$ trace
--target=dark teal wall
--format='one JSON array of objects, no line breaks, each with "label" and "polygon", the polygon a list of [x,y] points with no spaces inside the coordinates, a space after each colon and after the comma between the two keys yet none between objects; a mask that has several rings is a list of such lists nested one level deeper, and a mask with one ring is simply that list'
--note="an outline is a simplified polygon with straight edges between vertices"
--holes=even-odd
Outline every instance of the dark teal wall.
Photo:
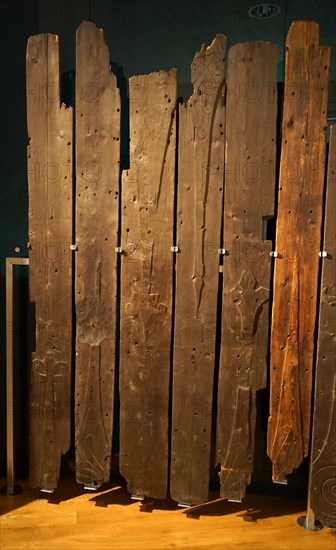
[{"label": "dark teal wall", "polygon": [[[0,170],[0,372],[0,469],[3,473],[5,460],[5,341],[6,335],[5,312],[5,256],[27,255],[27,191],[26,154],[27,140],[25,94],[25,50],[28,37],[38,31],[38,1],[0,0],[0,73],[1,77],[0,92],[1,125]],[[16,319],[23,319],[15,325],[16,333],[20,335],[20,347],[17,339],[18,352],[15,357],[16,404],[18,412],[16,419],[17,433],[25,434],[25,423],[26,413],[24,406],[27,382],[27,355],[26,351],[27,333],[27,299],[28,277],[27,268],[23,268],[19,278],[15,275]],[[26,452],[26,439],[19,437],[17,441],[17,456],[22,457]],[[14,250],[17,246],[22,250],[18,255]]]},{"label": "dark teal wall", "polygon": [[122,66],[126,77],[161,69],[168,70],[173,67],[178,68],[178,77],[181,92],[190,91],[190,65],[194,55],[203,42],[209,44],[217,32],[228,35],[229,46],[237,42],[258,39],[271,41],[278,44],[280,68],[279,77],[282,78],[282,66],[284,38],[291,22],[296,19],[311,19],[320,23],[320,43],[332,46],[332,79],[336,81],[336,0],[325,0],[321,2],[313,0],[274,0],[282,9],[277,17],[259,20],[253,19],[248,15],[248,10],[252,5],[257,4],[257,0],[78,0],[40,0],[40,15],[39,24],[40,32],[51,32],[60,35],[62,59],[62,71],[74,70],[75,62],[75,29],[83,19],[90,19],[103,29],[110,51],[112,60]]}]

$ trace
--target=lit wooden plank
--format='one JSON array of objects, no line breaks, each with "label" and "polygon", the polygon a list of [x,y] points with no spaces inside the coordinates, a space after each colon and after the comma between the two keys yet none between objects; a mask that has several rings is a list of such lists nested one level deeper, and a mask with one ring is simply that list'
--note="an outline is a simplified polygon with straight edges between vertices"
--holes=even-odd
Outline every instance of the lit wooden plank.
[{"label": "lit wooden plank", "polygon": [[179,107],[179,149],[177,226],[178,248],[176,271],[176,291],[173,390],[171,468],[170,490],[173,499],[179,502],[193,504],[208,500],[211,440],[211,430],[215,353],[219,266],[218,250],[221,246],[221,228],[223,200],[225,137],[224,75],[226,51],[226,37],[218,34],[210,46],[196,53],[191,68],[194,91],[188,102]]},{"label": "lit wooden plank", "polygon": [[72,274],[70,245],[72,240],[72,109],[60,103],[59,62],[58,36],[43,34],[29,38],[26,58],[27,80],[27,107],[29,143],[28,152],[29,232],[30,248],[29,252],[30,268],[29,285],[31,302],[35,305],[36,319],[36,347],[32,357],[30,431],[30,481],[33,486],[52,491],[57,486],[60,468],[61,455],[67,451],[70,445],[71,362]]},{"label": "lit wooden plank", "polygon": [[122,236],[121,301],[120,385],[120,471],[127,481],[129,491],[140,496],[165,498],[167,490],[168,466],[168,421],[172,311],[173,235],[175,156],[176,138],[175,134],[176,82],[176,69],[169,72],[162,71],[145,76],[135,76],[130,79],[130,170],[123,172],[122,193]]},{"label": "lit wooden plank", "polygon": [[277,90],[276,86],[277,64],[277,48],[273,44],[258,41],[234,45],[229,51],[228,60],[225,199],[224,208],[224,246],[228,253],[224,257],[223,275],[222,330],[218,387],[216,461],[220,466],[221,497],[241,502],[252,475],[256,417],[256,392],[266,386],[268,337],[269,297],[271,270],[271,242],[263,240],[263,220],[274,216],[276,145]]},{"label": "lit wooden plank", "polygon": [[330,49],[319,46],[319,27],[315,22],[299,21],[292,24],[287,37],[282,132],[276,247],[278,254],[275,264],[271,344],[271,382],[270,413],[268,435],[268,453],[273,463],[273,480],[282,482],[297,467],[308,453],[309,447],[313,360],[318,281],[318,276],[324,182],[326,118]]},{"label": "lit wooden plank", "polygon": [[115,249],[117,245],[120,143],[120,98],[115,76],[110,72],[110,54],[104,39],[103,31],[90,22],[83,22],[77,32],[76,93],[76,242],[77,246],[75,291],[76,303],[76,357],[75,412],[76,477],[78,482],[88,485],[98,485],[110,479],[110,470],[113,420],[116,307],[116,258]]},{"label": "lit wooden plank", "polygon": [[328,254],[322,261],[322,271],[319,324],[317,358],[315,385],[315,402],[313,420],[313,428],[311,458],[311,474],[310,497],[311,506],[317,520],[329,528],[336,529],[336,494],[335,490],[336,464],[336,239],[336,126],[332,126],[331,133],[329,151],[324,232],[324,243],[323,250]]}]

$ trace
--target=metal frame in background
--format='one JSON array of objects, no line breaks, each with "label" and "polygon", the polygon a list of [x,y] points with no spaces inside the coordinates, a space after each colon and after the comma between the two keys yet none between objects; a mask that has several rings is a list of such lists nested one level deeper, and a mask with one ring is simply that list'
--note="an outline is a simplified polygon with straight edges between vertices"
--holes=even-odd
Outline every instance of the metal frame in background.
[{"label": "metal frame in background", "polygon": [[29,266],[29,258],[14,257],[16,258],[7,257],[6,260],[6,425],[7,455],[7,485],[1,488],[1,494],[8,496],[14,496],[22,492],[22,487],[15,484],[14,436],[14,398],[13,363],[13,265]]}]

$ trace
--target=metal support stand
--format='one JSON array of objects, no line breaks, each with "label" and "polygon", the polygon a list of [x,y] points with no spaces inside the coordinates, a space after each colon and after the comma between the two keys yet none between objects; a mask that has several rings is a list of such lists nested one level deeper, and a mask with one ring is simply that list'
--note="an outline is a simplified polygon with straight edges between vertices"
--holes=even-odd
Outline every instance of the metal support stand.
[{"label": "metal support stand", "polygon": [[288,483],[287,479],[283,479],[285,480],[273,480],[273,483],[281,485],[287,485]]},{"label": "metal support stand", "polygon": [[146,498],[144,496],[135,494],[132,494],[131,497],[132,500],[142,501]]},{"label": "metal support stand", "polygon": [[84,489],[86,490],[93,491],[97,491],[100,487],[101,485],[95,482],[94,482],[91,484],[88,483],[84,485]]},{"label": "metal support stand", "polygon": [[182,502],[178,502],[178,507],[185,508],[190,508],[192,505],[190,503]]},{"label": "metal support stand", "polygon": [[323,525],[315,519],[315,515],[311,507],[311,502],[310,498],[312,487],[311,488],[312,474],[312,462],[310,462],[309,473],[308,491],[307,506],[306,515],[300,516],[297,519],[297,523],[303,528],[310,531],[319,531],[323,529]]},{"label": "metal support stand", "polygon": [[22,492],[23,488],[15,484],[14,444],[14,408],[13,375],[13,265],[29,265],[29,258],[6,258],[6,411],[7,465],[7,485],[1,489],[1,495],[14,496]]},{"label": "metal support stand", "polygon": [[308,497],[307,511],[306,515],[300,516],[297,518],[297,522],[299,526],[303,528],[310,531],[319,531],[323,529],[323,525],[315,519],[315,516],[309,504],[309,499]]}]

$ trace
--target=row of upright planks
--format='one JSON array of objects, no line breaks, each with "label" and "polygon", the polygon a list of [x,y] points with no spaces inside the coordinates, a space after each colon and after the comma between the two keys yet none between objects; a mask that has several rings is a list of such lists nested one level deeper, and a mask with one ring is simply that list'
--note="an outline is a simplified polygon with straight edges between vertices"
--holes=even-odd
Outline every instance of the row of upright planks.
[{"label": "row of upright planks", "polygon": [[[253,471],[257,391],[265,389],[270,366],[270,413],[268,431],[268,453],[273,463],[273,480],[282,483],[309,453],[312,387],[315,371],[315,403],[313,419],[311,501],[315,514],[326,525],[336,525],[335,481],[336,347],[335,189],[336,135],[331,131],[327,180],[325,186],[327,93],[330,49],[319,46],[317,23],[293,22],[287,37],[281,137],[277,144],[277,46],[259,41],[234,45],[227,54],[226,36],[218,34],[211,45],[197,53],[191,65],[193,92],[186,104],[177,102],[177,74],[175,69],[129,78],[130,166],[120,173],[120,116],[123,107],[102,30],[85,21],[77,30],[76,103],[74,112],[60,102],[58,37],[43,34],[28,39],[27,72],[30,298],[36,309],[36,348],[31,361],[30,478],[33,485],[49,491],[57,487],[62,455],[70,448],[73,417],[77,481],[92,489],[110,479],[116,364],[119,372],[120,422],[119,466],[131,493],[137,497],[165,498],[168,492],[180,504],[198,504],[209,499],[209,470],[218,465],[222,498],[241,502]],[[265,221],[276,216],[276,245],[265,239]]]}]

